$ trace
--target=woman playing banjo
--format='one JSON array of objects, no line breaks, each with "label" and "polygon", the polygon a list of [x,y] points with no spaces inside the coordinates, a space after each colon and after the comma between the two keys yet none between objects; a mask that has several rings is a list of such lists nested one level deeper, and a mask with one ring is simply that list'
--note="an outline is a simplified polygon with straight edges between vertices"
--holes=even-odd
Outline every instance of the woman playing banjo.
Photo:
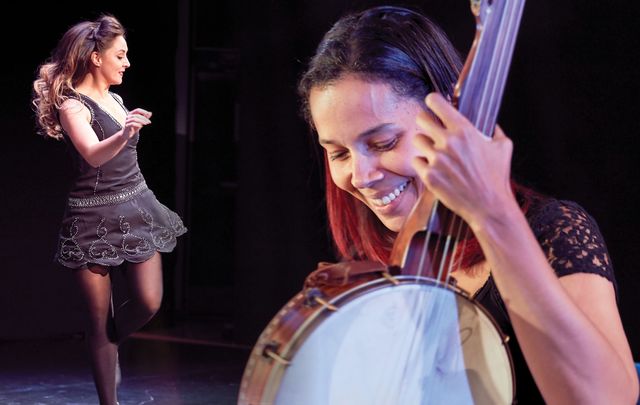
[{"label": "woman playing banjo", "polygon": [[489,140],[450,103],[461,66],[460,58],[443,32],[423,15],[404,8],[378,7],[342,17],[325,35],[299,84],[304,113],[324,151],[327,182],[326,196],[330,226],[337,250],[343,260],[369,260],[388,263],[394,241],[419,197],[438,200],[465,221],[474,237],[458,255],[462,265],[451,274],[458,286],[486,306],[510,340],[509,345],[514,364],[518,403],[588,404],[634,404],[638,397],[638,381],[630,349],[617,308],[614,272],[606,245],[595,221],[579,204],[542,195],[511,181],[512,142],[498,126]]}]

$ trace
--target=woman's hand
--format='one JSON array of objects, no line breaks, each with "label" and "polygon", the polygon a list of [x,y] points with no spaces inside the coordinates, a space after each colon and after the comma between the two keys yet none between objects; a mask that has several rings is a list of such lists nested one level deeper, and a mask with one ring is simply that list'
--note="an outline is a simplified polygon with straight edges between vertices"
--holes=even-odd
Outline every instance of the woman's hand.
[{"label": "woman's hand", "polygon": [[511,141],[497,126],[493,138],[483,135],[466,118],[438,93],[431,93],[426,98],[427,107],[434,113],[424,111],[418,115],[416,122],[425,132],[415,137],[414,144],[420,154],[413,163],[415,169],[431,192],[450,209],[462,217],[471,227],[478,226],[489,216],[499,214],[504,204],[513,204],[515,201],[510,183],[510,165],[513,146]]},{"label": "woman's hand", "polygon": [[152,113],[141,108],[137,108],[131,111],[130,111],[126,118],[122,133],[122,138],[129,139],[134,136],[136,132],[138,132],[140,128],[151,123],[150,118],[152,115]]}]

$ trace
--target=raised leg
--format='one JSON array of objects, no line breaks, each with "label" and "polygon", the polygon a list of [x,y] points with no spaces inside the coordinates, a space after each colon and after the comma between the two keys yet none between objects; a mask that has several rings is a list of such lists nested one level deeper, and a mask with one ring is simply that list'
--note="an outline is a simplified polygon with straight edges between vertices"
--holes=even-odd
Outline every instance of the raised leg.
[{"label": "raised leg", "polygon": [[130,299],[118,307],[115,311],[115,322],[116,338],[118,343],[122,342],[125,338],[145,325],[157,312],[160,308],[162,302],[163,292],[163,288],[162,265],[160,253],[156,252],[154,256],[145,262],[139,263],[129,263],[124,273],[129,289],[130,295]]}]

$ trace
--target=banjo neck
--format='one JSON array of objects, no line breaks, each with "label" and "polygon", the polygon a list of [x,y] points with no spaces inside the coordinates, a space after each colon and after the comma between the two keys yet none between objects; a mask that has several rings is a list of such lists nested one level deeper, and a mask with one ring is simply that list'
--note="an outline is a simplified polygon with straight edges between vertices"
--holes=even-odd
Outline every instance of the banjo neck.
[{"label": "banjo neck", "polygon": [[524,0],[471,0],[471,10],[476,19],[476,34],[471,49],[454,90],[453,102],[460,112],[466,117],[486,136],[492,137],[510,66],[518,30],[524,6]]},{"label": "banjo neck", "polygon": [[[454,89],[452,103],[484,136],[492,137],[495,127],[512,57],[519,26],[524,7],[524,0],[471,0],[471,9],[476,21],[476,32],[471,48]],[[462,219],[439,202],[431,200],[424,193],[418,200],[395,240],[390,257],[389,264],[401,268],[404,274],[415,274],[427,276],[444,282],[448,281],[456,242],[469,239],[470,231]]]}]

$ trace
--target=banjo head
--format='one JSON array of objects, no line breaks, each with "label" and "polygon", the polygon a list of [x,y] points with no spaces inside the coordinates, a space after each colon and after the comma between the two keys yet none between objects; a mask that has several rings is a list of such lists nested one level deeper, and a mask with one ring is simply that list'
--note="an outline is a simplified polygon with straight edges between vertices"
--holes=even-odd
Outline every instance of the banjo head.
[{"label": "banjo head", "polygon": [[239,394],[239,404],[308,404],[312,405],[369,404],[512,404],[514,397],[514,382],[511,358],[504,337],[489,314],[481,307],[457,290],[428,278],[412,276],[398,276],[395,284],[382,278],[351,287],[327,300],[326,305],[309,306],[308,296],[302,293],[293,298],[274,318],[259,338],[246,366]]}]

